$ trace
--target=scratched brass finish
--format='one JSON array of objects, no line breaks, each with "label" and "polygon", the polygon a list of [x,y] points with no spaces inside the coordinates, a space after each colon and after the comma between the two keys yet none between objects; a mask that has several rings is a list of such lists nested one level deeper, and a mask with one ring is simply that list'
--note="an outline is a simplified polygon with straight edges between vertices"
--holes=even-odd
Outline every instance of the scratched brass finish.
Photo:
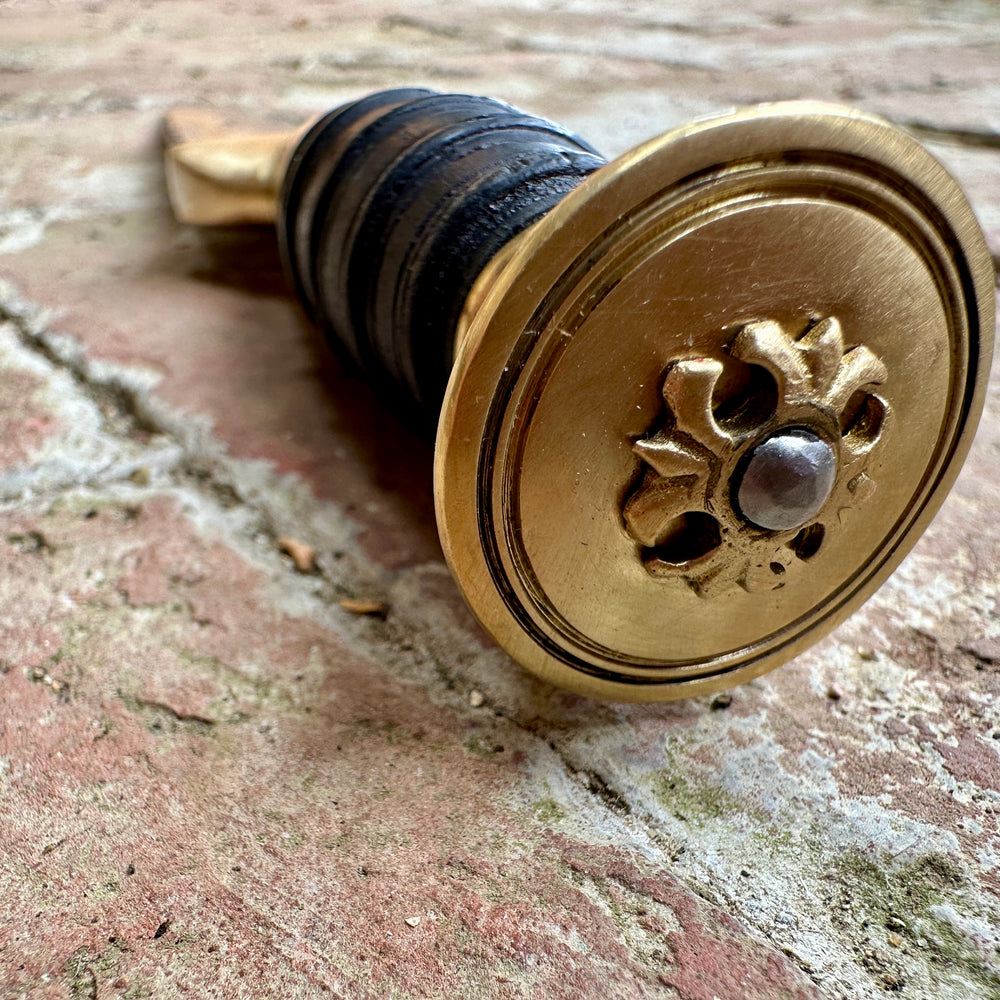
[{"label": "scratched brass finish", "polygon": [[[960,467],[980,412],[992,347],[993,269],[980,231],[957,184],[919,144],[882,121],[832,106],[799,103],[766,107],[693,124],[648,143],[592,175],[487,269],[470,295],[438,434],[435,483],[439,529],[454,574],[477,616],[515,659],[546,679],[590,695],[623,700],[662,700],[719,690],[766,672],[817,640],[860,605],[903,558],[944,498]],[[747,469],[806,441],[824,459],[826,480],[768,530],[740,509],[755,497]]]}]

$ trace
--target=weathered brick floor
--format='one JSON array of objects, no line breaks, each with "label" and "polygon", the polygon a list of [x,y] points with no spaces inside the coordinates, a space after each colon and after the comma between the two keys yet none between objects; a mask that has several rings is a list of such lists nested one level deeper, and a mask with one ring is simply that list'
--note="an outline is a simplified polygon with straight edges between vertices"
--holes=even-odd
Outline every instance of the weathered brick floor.
[{"label": "weathered brick floor", "polygon": [[[365,387],[342,374],[293,306],[268,231],[202,233],[174,224],[165,206],[155,133],[162,113],[176,102],[207,102],[291,122],[369,90],[408,82],[495,95],[570,124],[610,155],[689,116],[740,103],[800,96],[845,100],[918,128],[965,185],[1000,255],[1000,11],[994,2],[699,3],[527,0],[387,3],[0,2],[0,903],[0,998],[240,997],[645,998],[1000,998],[1000,517],[1000,399],[994,386],[967,469],[929,534],[875,599],[828,640],[784,669],[735,691],[728,709],[703,700],[651,708],[599,705],[537,685],[488,643],[465,609],[439,556],[430,495],[430,447],[381,413]],[[317,548],[317,571],[299,574],[277,540],[290,535]],[[386,601],[387,620],[343,612],[344,596]]]}]

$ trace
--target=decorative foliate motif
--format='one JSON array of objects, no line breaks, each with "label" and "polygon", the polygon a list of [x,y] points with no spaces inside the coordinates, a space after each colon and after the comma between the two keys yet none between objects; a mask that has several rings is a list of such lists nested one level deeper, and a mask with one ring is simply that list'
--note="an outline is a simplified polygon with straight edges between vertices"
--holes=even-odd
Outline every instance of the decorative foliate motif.
[{"label": "decorative foliate motif", "polygon": [[[663,376],[662,395],[666,408],[655,426],[632,446],[642,465],[623,507],[624,526],[636,544],[647,571],[656,578],[682,581],[705,597],[739,586],[749,591],[775,589],[818,553],[831,532],[839,530],[848,512],[866,501],[876,489],[871,470],[872,454],[885,435],[890,409],[874,390],[888,378],[883,362],[865,345],[846,349],[839,320],[827,316],[794,333],[770,319],[746,324],[716,356],[682,357],[670,363]],[[805,431],[828,443],[836,460],[836,476],[828,499],[810,523],[779,531],[760,529],[739,512],[739,481],[756,446],[776,435]]]}]

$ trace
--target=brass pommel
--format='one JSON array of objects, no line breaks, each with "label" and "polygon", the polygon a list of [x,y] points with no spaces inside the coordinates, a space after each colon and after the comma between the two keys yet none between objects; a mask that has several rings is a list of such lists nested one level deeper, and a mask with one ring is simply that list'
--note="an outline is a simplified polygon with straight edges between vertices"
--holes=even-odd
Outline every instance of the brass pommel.
[{"label": "brass pommel", "polygon": [[397,89],[337,109],[297,135],[228,137],[174,114],[167,128],[168,182],[179,218],[199,223],[275,220],[285,264],[306,309],[342,353],[361,366],[397,409],[436,418],[435,499],[442,544],[458,584],[479,620],[517,661],[555,684],[613,700],[664,700],[719,690],[771,670],[831,630],[883,583],[926,527],[958,473],[981,410],[993,339],[993,268],[982,234],[958,185],[920,143],[885,121],[838,106],[797,102],[750,108],[676,129],[609,163],[560,127],[487,99]]}]

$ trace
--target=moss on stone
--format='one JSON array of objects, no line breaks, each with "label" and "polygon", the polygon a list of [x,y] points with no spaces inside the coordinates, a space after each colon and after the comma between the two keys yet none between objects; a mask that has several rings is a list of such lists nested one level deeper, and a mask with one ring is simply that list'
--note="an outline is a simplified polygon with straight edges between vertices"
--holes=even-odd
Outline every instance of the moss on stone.
[{"label": "moss on stone", "polygon": [[1000,975],[990,968],[971,943],[949,923],[932,913],[933,906],[946,902],[960,910],[963,904],[955,895],[968,881],[963,871],[951,857],[940,853],[929,853],[908,864],[896,865],[890,857],[880,864],[866,855],[854,853],[839,857],[834,866],[836,875],[869,924],[896,929],[912,942],[920,942],[921,953],[928,959],[932,978],[947,979],[950,971],[980,987],[978,995],[983,1000],[1000,1000]]},{"label": "moss on stone", "polygon": [[681,820],[699,820],[716,819],[747,810],[718,786],[704,785],[692,786],[687,777],[672,768],[655,773],[651,780],[652,790],[658,802]]},{"label": "moss on stone", "polygon": [[[129,948],[115,939],[111,939],[107,947],[93,954],[85,947],[77,949],[67,960],[63,968],[63,973],[67,986],[67,992],[71,1000],[94,1000],[103,994],[99,992],[99,984],[114,977],[117,973],[120,961]],[[142,980],[133,977],[125,993],[119,994],[125,1000],[136,1000],[152,996],[152,991]]]},{"label": "moss on stone", "polygon": [[565,811],[561,805],[553,798],[544,798],[536,801],[533,805],[533,811],[537,820],[547,824],[562,821],[566,815]]}]

